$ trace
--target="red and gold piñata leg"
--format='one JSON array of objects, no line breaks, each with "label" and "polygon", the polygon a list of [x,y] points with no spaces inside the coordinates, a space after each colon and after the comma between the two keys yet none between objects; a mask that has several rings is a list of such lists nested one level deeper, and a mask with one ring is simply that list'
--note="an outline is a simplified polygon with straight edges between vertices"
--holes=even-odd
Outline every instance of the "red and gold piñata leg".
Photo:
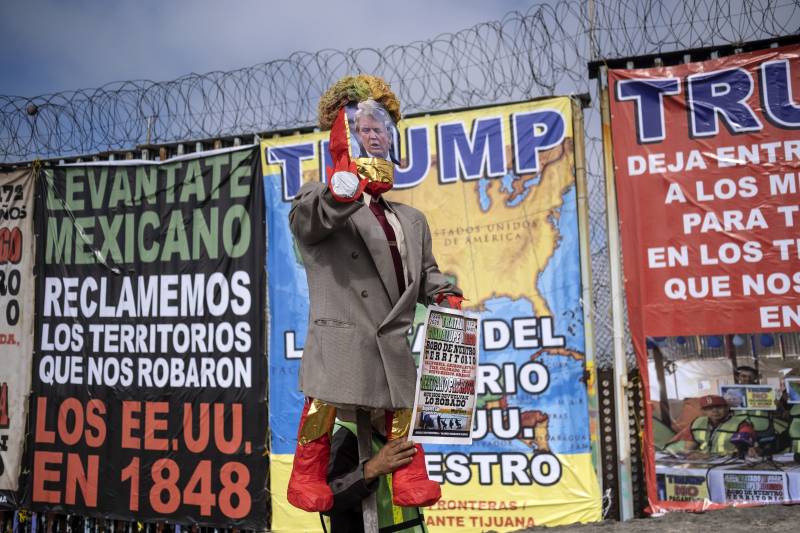
[{"label": "red and gold pi\u00f1ata leg", "polygon": [[326,480],[331,444],[331,432],[336,418],[336,409],[327,403],[311,398],[306,398],[298,430],[298,441],[294,456],[293,466],[287,492],[288,502],[294,506],[309,512],[320,512],[329,510],[333,505],[333,494]]}]

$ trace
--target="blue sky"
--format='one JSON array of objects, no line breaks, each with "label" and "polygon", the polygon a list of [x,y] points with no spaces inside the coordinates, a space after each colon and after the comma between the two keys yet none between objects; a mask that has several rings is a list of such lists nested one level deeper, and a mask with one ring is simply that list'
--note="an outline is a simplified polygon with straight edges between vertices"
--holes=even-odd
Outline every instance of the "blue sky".
[{"label": "blue sky", "polygon": [[[520,0],[408,0],[389,2],[300,0],[279,2],[262,0],[140,0],[136,1],[98,0],[2,0],[0,9],[0,95],[32,96],[65,90],[97,87],[110,82],[133,79],[168,80],[193,72],[234,69],[288,56],[291,52],[369,47],[376,48],[431,38],[441,33],[454,32],[484,21],[500,20],[510,10],[526,11],[533,2]],[[376,22],[361,22],[362,17]]]}]

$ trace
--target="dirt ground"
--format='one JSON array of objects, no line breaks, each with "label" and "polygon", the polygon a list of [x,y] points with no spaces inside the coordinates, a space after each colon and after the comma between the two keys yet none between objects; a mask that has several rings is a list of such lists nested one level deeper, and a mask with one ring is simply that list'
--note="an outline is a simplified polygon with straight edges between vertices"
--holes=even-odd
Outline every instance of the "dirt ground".
[{"label": "dirt ground", "polygon": [[521,530],[517,533],[633,533],[685,533],[758,533],[763,531],[771,533],[800,532],[800,505],[774,505],[754,508],[734,508],[702,513],[687,513],[673,512],[657,518],[636,519],[625,523],[608,521],[592,524],[546,528],[536,528]]}]

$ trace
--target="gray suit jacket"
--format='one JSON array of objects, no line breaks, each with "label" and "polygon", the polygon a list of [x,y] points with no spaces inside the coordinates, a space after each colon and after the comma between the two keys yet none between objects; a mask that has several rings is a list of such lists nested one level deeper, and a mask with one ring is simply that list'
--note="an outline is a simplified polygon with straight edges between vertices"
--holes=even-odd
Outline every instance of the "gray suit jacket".
[{"label": "gray suit jacket", "polygon": [[289,216],[290,226],[304,260],[309,287],[310,311],[308,330],[300,373],[300,387],[306,396],[341,405],[394,409],[412,407],[416,383],[416,367],[406,336],[412,324],[417,301],[428,305],[438,293],[462,294],[440,272],[431,250],[431,235],[426,219],[420,211],[404,204],[388,203],[402,227],[407,249],[406,268],[409,274],[409,283],[404,293],[399,295],[387,239],[375,216],[362,201],[343,203],[336,201],[323,183],[306,183],[293,201]]}]

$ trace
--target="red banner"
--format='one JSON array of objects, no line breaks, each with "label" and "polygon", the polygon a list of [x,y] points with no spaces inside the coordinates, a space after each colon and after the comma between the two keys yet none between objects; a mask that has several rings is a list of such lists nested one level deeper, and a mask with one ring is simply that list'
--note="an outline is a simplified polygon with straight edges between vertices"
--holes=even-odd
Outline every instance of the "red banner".
[{"label": "red banner", "polygon": [[[708,61],[661,68],[610,71],[609,76],[615,168],[630,326],[648,392],[646,337],[799,331],[800,327],[800,107],[800,45],[765,50]],[[657,499],[653,454],[646,454],[649,498]],[[652,405],[648,404],[646,438],[652,446]]]}]

